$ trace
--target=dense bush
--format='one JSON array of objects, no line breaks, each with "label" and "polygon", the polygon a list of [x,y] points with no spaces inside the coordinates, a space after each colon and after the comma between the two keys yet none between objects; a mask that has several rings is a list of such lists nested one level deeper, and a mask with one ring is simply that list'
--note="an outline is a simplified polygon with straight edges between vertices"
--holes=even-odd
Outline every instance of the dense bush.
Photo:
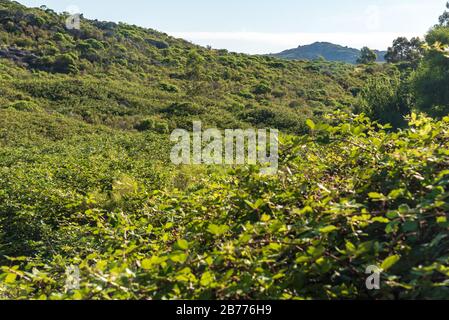
[{"label": "dense bush", "polygon": [[270,87],[267,83],[261,83],[254,87],[253,93],[259,95],[271,93],[272,89]]},{"label": "dense bush", "polygon": [[438,46],[449,46],[449,27],[436,27],[427,35],[426,39],[430,47],[426,53],[421,64],[413,77],[413,87],[417,100],[418,108],[432,116],[443,117],[449,113],[449,93],[447,89],[449,86],[449,58],[445,52],[438,51]]},{"label": "dense bush", "polygon": [[402,127],[406,124],[405,117],[410,114],[412,103],[412,94],[405,81],[401,80],[400,75],[397,74],[386,77],[379,78],[375,77],[368,80],[366,84],[360,93],[361,99],[359,107],[361,112],[363,112],[371,118],[378,121],[383,124],[392,124],[395,128]]},{"label": "dense bush", "polygon": [[177,86],[169,83],[162,82],[161,84],[160,82],[160,88],[164,91],[172,93],[178,93],[180,90]]},{"label": "dense bush", "polygon": [[38,111],[42,109],[35,103],[31,101],[18,101],[14,103],[9,104],[11,105],[6,105],[6,108],[11,108],[20,111]]},{"label": "dense bush", "polygon": [[203,107],[191,102],[182,102],[180,103],[176,103],[172,104],[164,110],[164,112],[171,115],[182,116],[189,116],[200,115],[206,112],[206,109]]},{"label": "dense bush", "polygon": [[[226,177],[219,174],[197,182],[185,191],[163,190],[152,192],[140,184],[140,176],[128,175],[109,180],[112,189],[95,189],[95,185],[83,187],[85,194],[60,198],[56,185],[43,185],[46,193],[35,193],[16,220],[40,213],[39,203],[45,204],[54,217],[43,224],[33,219],[23,224],[35,232],[20,233],[34,243],[40,239],[45,242],[50,226],[57,237],[52,240],[52,245],[40,252],[41,258],[23,257],[9,258],[4,264],[0,278],[0,294],[3,298],[78,299],[246,298],[261,299],[271,298],[292,299],[376,298],[380,299],[449,298],[449,290],[445,284],[449,270],[447,198],[449,184],[447,166],[449,159],[449,118],[438,123],[412,114],[409,129],[396,133],[388,133],[362,116],[354,118],[333,115],[334,125],[318,125],[308,122],[315,134],[298,137],[283,137],[280,173],[276,176],[261,176],[257,167],[237,168]],[[365,270],[370,264],[383,268],[381,290],[368,291],[365,286]],[[66,267],[71,265],[79,266],[81,274],[81,288],[69,292],[64,289]],[[3,183],[3,197],[15,194],[14,184]],[[71,219],[57,214],[63,207],[70,208]],[[11,204],[3,203],[2,211],[12,210]],[[9,181],[19,182],[19,177],[10,176]],[[62,180],[72,186],[74,180]],[[43,202],[44,197],[50,197],[51,202]],[[20,225],[8,224],[9,229]]]},{"label": "dense bush", "polygon": [[155,118],[148,118],[141,121],[135,126],[137,130],[142,131],[153,131],[164,134],[168,134],[169,132],[169,126],[167,122],[162,120],[163,119]]}]

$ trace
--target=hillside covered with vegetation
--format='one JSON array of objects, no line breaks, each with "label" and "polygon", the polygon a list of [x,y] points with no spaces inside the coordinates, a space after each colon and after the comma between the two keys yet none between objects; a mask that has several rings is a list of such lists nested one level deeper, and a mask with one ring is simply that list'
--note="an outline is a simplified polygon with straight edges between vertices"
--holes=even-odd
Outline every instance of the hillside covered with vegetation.
[{"label": "hillside covered with vegetation", "polygon": [[[156,31],[129,25],[81,19],[81,30],[66,29],[67,14],[58,14],[47,8],[27,8],[13,1],[0,0],[0,299],[449,299],[449,170],[449,56],[449,13],[444,14],[419,48],[415,41],[396,41],[388,51],[389,63],[354,65],[321,61],[288,61],[272,57],[243,55],[200,47]],[[280,167],[277,176],[261,176],[259,166],[174,166],[170,161],[170,132],[177,128],[192,129],[192,120],[201,120],[206,127],[229,128],[275,128],[280,130]],[[366,266],[375,265],[383,270],[381,290],[366,289]],[[80,271],[80,289],[67,289],[67,269],[75,265]]]},{"label": "hillside covered with vegetation", "polygon": [[[324,59],[328,61],[341,62],[356,64],[361,54],[361,50],[342,46],[326,42],[316,42],[309,45],[298,46],[297,48],[285,50],[285,51],[272,55],[272,56],[285,59],[294,60],[311,60]],[[376,62],[385,62],[385,56],[387,52],[375,50],[376,58]]]},{"label": "hillside covered with vegetation", "polygon": [[[0,1],[0,55],[2,59],[1,104],[6,107],[12,104],[33,104],[29,108],[37,107],[48,112],[54,112],[93,124],[100,124],[127,130],[138,127],[142,121],[149,120],[156,122],[161,129],[191,126],[189,117],[196,117],[213,126],[224,128],[238,128],[250,126],[270,126],[293,132],[304,132],[304,121],[333,108],[349,109],[354,105],[355,97],[367,76],[364,70],[357,70],[344,64],[292,62],[269,58],[230,53],[224,50],[209,50],[155,31],[134,26],[81,19],[81,30],[67,30],[65,26],[66,15],[58,15],[49,9],[29,9],[10,1]],[[372,72],[392,72],[373,68]]]}]

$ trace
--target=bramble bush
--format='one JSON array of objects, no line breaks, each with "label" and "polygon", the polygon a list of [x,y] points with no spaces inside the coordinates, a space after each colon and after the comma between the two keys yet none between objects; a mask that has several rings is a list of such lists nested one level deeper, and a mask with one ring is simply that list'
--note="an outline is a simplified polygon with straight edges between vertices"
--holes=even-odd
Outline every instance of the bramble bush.
[{"label": "bramble bush", "polygon": [[[410,128],[393,133],[362,115],[354,116],[339,113],[331,115],[327,124],[317,124],[309,120],[310,135],[282,137],[281,166],[277,176],[261,176],[257,167],[236,167],[227,175],[219,170],[184,190],[162,189],[152,191],[139,184],[139,178],[130,176],[120,182],[107,193],[88,193],[71,204],[65,204],[73,213],[70,220],[62,218],[53,222],[61,232],[48,251],[32,255],[8,258],[3,264],[0,280],[0,297],[5,298],[64,299],[295,299],[339,299],[346,298],[369,299],[434,299],[449,298],[448,201],[449,171],[449,117],[438,122],[413,113],[408,119]],[[383,268],[381,290],[367,291],[365,270],[370,264]],[[80,290],[65,290],[65,269],[71,265],[79,266],[81,277]],[[31,201],[24,215],[32,214],[34,207]]]}]

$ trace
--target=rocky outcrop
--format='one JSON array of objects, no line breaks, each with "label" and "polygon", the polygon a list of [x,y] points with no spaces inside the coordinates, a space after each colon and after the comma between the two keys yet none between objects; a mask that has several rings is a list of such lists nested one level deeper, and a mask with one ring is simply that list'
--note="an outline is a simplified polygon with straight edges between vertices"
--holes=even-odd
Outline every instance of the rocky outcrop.
[{"label": "rocky outcrop", "polygon": [[26,66],[35,64],[35,63],[38,58],[38,56],[31,52],[26,50],[13,47],[8,47],[6,48],[0,48],[0,58],[3,58],[8,59],[13,61],[17,64]]}]

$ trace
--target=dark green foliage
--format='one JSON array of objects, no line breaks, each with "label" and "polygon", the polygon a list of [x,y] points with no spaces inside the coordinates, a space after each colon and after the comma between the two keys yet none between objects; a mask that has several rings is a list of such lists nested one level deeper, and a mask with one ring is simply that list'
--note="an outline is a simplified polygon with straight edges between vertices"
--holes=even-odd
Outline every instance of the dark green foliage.
[{"label": "dark green foliage", "polygon": [[[445,11],[439,18],[439,22],[440,26],[445,27],[449,27],[449,12],[447,11]],[[447,2],[446,7],[448,10],[449,8],[449,2]]]},{"label": "dark green foliage", "polygon": [[267,83],[260,83],[253,89],[253,93],[257,95],[261,95],[271,93],[272,89],[270,87]]},{"label": "dark green foliage", "polygon": [[72,55],[68,54],[61,54],[63,55],[59,55],[55,56],[54,62],[49,66],[48,67],[55,72],[66,73],[75,73],[78,71],[76,65],[75,59]]},{"label": "dark green foliage", "polygon": [[204,57],[203,57],[195,50],[191,50],[188,55],[187,58],[186,73],[186,77],[191,80],[199,80],[202,78],[204,71],[205,73],[204,66]]},{"label": "dark green foliage", "polygon": [[394,128],[402,127],[406,124],[405,117],[410,114],[412,104],[413,96],[410,91],[408,83],[400,78],[400,74],[397,73],[388,77],[374,77],[369,79],[360,94],[361,99],[359,111],[364,113],[373,120],[376,120],[383,124],[391,124]]},{"label": "dark green foliage", "polygon": [[440,45],[449,45],[449,27],[444,27],[438,26],[431,30],[426,37],[427,42],[430,46],[426,53],[422,62],[418,69],[413,76],[413,87],[417,100],[417,107],[431,116],[440,117],[446,116],[449,112],[449,79],[449,58],[446,53],[436,48]]},{"label": "dark green foliage", "polygon": [[359,64],[370,64],[375,62],[377,58],[377,57],[376,53],[367,47],[363,47],[360,52],[360,55],[356,62]]},{"label": "dark green foliage", "polygon": [[178,87],[175,85],[163,82],[161,83],[160,84],[160,88],[164,91],[172,93],[178,93],[180,91]]},{"label": "dark green foliage", "polygon": [[168,134],[169,132],[169,126],[167,122],[161,119],[157,118],[148,118],[139,122],[135,127],[137,130],[142,131],[152,131],[163,134]]},{"label": "dark green foliage", "polygon": [[238,95],[246,99],[251,100],[249,99],[253,99],[255,98],[253,94],[245,90],[243,90],[239,92]]},{"label": "dark green foliage", "polygon": [[189,116],[200,115],[206,112],[206,108],[203,107],[191,102],[184,102],[180,103],[175,103],[164,109],[164,112],[171,115],[182,116]]},{"label": "dark green foliage", "polygon": [[417,38],[412,38],[409,40],[404,37],[400,37],[393,41],[393,46],[389,48],[385,57],[386,61],[390,63],[398,63],[403,62],[408,63],[411,67],[416,68],[418,64],[422,58],[424,53],[424,47],[423,49],[424,42]]},{"label": "dark green foliage", "polygon": [[5,106],[7,108],[9,108],[20,111],[30,111],[28,112],[39,111],[40,109],[40,107],[35,103],[31,101],[18,101],[16,102],[15,102]]}]

